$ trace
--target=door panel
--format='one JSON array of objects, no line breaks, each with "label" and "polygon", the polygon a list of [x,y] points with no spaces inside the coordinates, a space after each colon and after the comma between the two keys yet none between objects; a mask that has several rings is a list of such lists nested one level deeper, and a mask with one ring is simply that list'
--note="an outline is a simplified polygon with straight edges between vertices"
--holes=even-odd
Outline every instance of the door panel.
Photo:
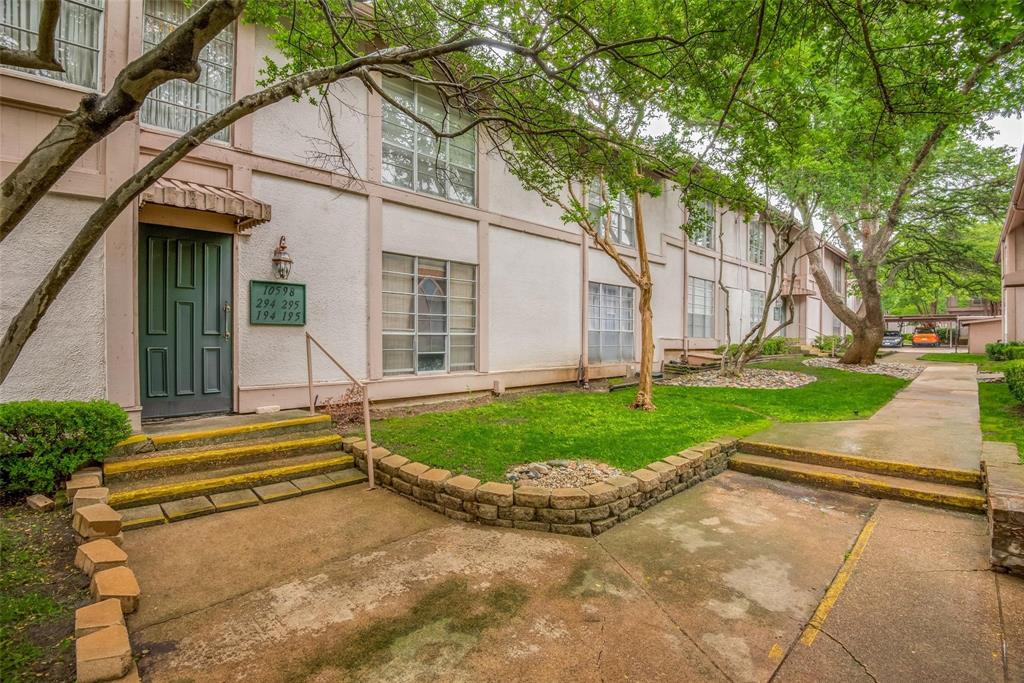
[{"label": "door panel", "polygon": [[230,411],[232,379],[230,330],[231,258],[232,236],[144,224],[140,228],[139,288],[140,370],[143,418]]}]

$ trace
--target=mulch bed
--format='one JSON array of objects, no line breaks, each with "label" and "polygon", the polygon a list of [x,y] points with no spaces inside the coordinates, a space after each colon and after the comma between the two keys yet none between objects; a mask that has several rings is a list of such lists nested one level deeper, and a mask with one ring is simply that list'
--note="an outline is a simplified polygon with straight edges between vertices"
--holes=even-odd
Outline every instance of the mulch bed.
[{"label": "mulch bed", "polygon": [[705,370],[684,375],[661,382],[662,384],[678,386],[757,389],[783,389],[800,387],[816,381],[816,377],[807,373],[747,367],[736,377],[729,377],[719,374],[718,368],[711,370]]},{"label": "mulch bed", "polygon": [[924,366],[911,365],[897,362],[887,363],[877,363],[865,366],[844,364],[840,363],[838,359],[825,357],[818,357],[803,361],[803,365],[828,368],[838,370],[868,374],[877,374],[890,376],[902,379],[912,380],[918,377],[924,370]]}]

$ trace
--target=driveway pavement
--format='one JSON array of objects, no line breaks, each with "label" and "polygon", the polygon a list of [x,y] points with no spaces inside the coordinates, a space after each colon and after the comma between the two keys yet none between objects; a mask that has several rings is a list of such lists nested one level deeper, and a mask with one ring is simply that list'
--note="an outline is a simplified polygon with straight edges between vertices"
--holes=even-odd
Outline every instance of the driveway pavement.
[{"label": "driveway pavement", "polygon": [[[1024,583],[986,572],[983,518],[863,498],[727,472],[654,507],[593,540],[458,524],[387,492],[348,488],[127,533],[124,545],[144,592],[140,610],[128,620],[146,681],[693,681],[950,680],[1019,681],[1024,627]],[[808,645],[807,626],[813,616],[821,627]],[[844,590],[829,589],[838,575],[847,577]]]}]

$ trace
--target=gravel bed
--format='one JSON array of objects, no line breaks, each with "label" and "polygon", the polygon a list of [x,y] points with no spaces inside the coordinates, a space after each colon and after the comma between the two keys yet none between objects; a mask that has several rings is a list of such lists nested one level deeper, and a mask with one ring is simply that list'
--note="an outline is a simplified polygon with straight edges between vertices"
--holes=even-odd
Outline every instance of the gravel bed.
[{"label": "gravel bed", "polygon": [[540,462],[534,462],[509,468],[506,474],[506,480],[513,483],[549,488],[578,487],[601,482],[609,477],[623,474],[621,470],[605,464],[574,460],[551,460]]},{"label": "gravel bed", "polygon": [[800,387],[816,381],[816,377],[807,373],[747,367],[738,377],[727,377],[720,375],[717,369],[711,370],[705,370],[681,376],[662,382],[663,384],[681,386],[732,388],[773,389],[783,389]]},{"label": "gravel bed", "polygon": [[924,366],[911,365],[903,363],[877,363],[866,366],[841,364],[837,358],[819,357],[803,361],[804,365],[868,374],[881,374],[903,379],[912,380],[918,377],[925,370]]}]

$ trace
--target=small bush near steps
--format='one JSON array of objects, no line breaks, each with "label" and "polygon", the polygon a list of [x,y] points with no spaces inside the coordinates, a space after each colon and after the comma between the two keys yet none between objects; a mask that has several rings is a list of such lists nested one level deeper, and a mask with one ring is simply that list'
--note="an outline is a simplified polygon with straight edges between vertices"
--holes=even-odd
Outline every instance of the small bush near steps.
[{"label": "small bush near steps", "polygon": [[108,401],[25,401],[0,404],[0,493],[4,496],[38,492],[53,493],[60,481],[85,464],[105,457],[116,443],[128,436],[131,431],[127,414],[117,405]]},{"label": "small bush near steps", "polygon": [[1024,360],[1018,360],[1009,363],[1003,370],[1005,379],[1011,394],[1018,402],[1024,403]]}]

